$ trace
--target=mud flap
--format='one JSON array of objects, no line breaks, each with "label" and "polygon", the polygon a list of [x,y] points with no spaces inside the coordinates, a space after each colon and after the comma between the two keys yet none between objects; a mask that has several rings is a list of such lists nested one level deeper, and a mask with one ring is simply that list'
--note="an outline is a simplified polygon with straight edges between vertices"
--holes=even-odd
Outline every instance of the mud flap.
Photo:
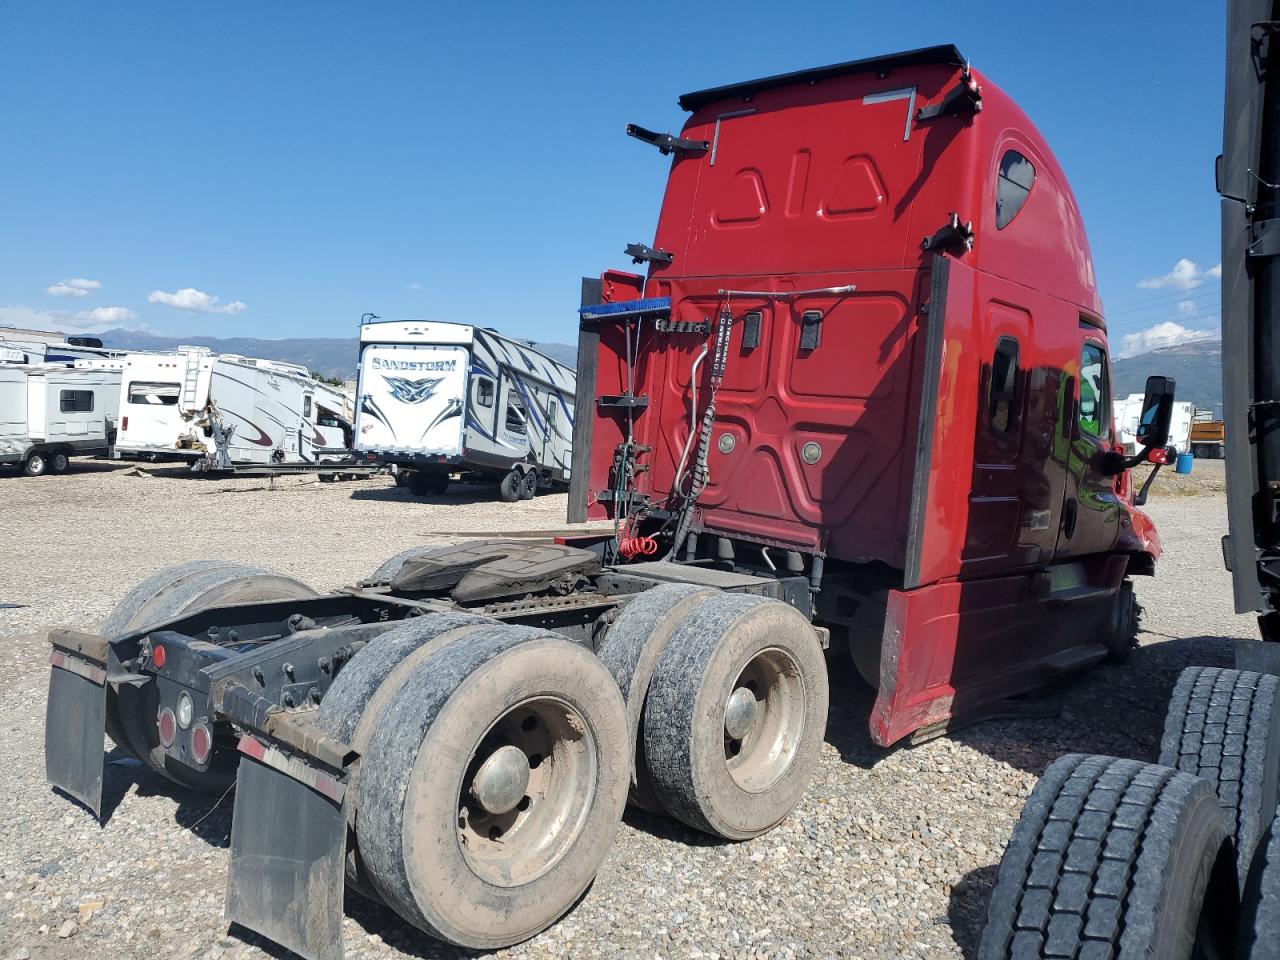
[{"label": "mud flap", "polygon": [[345,803],[346,777],[327,773],[247,734],[241,739],[231,838],[231,862],[225,909],[226,918],[264,936],[308,960],[343,960],[342,934],[346,824]]},{"label": "mud flap", "polygon": [[51,664],[45,727],[45,754],[46,778],[50,784],[82,803],[100,818],[103,779],[106,696],[106,671],[103,663],[55,645],[50,657]]}]

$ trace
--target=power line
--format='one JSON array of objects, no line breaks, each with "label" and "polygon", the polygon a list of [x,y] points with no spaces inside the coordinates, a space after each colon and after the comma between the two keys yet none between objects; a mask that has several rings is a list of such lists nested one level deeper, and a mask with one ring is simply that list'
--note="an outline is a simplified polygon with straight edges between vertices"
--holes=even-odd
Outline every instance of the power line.
[{"label": "power line", "polygon": [[1220,281],[1215,281],[1205,283],[1186,291],[1178,291],[1149,297],[1113,308],[1109,308],[1106,312],[1110,315],[1138,312],[1160,305],[1167,305],[1172,302],[1189,300],[1194,301],[1206,295],[1220,295]]}]

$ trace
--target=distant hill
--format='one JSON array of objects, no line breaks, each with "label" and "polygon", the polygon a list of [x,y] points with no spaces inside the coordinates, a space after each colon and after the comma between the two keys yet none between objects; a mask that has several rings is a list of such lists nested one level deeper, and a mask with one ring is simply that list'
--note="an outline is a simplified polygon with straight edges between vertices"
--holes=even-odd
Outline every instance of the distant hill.
[{"label": "distant hill", "polygon": [[1115,397],[1144,392],[1147,376],[1156,374],[1170,376],[1176,380],[1176,399],[1192,401],[1199,408],[1213,408],[1216,417],[1222,416],[1222,350],[1220,341],[1215,339],[1198,341],[1158,349],[1142,355],[1114,360]]},{"label": "distant hill", "polygon": [[[193,336],[169,337],[122,329],[115,329],[98,335],[107,347],[130,350],[167,351],[181,345],[205,346],[216,352],[237,354],[262,359],[287,361],[305,365],[314,373],[343,379],[355,377],[358,357],[358,340],[354,338],[309,338],[265,339],[238,337],[225,338]],[[554,359],[572,366],[576,364],[576,347],[558,343],[542,343],[534,346]]]}]

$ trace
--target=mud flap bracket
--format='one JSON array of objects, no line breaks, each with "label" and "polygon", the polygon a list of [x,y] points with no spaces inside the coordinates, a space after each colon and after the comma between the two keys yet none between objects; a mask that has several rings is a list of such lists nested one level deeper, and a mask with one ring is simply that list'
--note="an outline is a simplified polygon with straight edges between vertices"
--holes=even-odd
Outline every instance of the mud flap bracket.
[{"label": "mud flap bracket", "polygon": [[57,630],[51,632],[50,674],[45,727],[45,754],[46,778],[50,784],[82,803],[100,818],[103,776],[106,697],[106,641],[88,634]]},{"label": "mud flap bracket", "polygon": [[345,771],[331,771],[252,735],[241,737],[231,839],[231,858],[225,909],[226,918],[268,938],[308,960],[343,960],[342,936],[347,777]]}]

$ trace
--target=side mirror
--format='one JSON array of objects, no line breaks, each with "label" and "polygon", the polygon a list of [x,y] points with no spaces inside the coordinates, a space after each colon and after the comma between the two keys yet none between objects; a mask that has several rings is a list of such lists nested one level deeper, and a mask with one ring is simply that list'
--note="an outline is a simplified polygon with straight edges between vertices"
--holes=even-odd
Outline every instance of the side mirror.
[{"label": "side mirror", "polygon": [[1146,449],[1167,447],[1170,433],[1175,391],[1175,379],[1163,376],[1149,376],[1147,380],[1141,415],[1136,434],[1138,445]]}]

